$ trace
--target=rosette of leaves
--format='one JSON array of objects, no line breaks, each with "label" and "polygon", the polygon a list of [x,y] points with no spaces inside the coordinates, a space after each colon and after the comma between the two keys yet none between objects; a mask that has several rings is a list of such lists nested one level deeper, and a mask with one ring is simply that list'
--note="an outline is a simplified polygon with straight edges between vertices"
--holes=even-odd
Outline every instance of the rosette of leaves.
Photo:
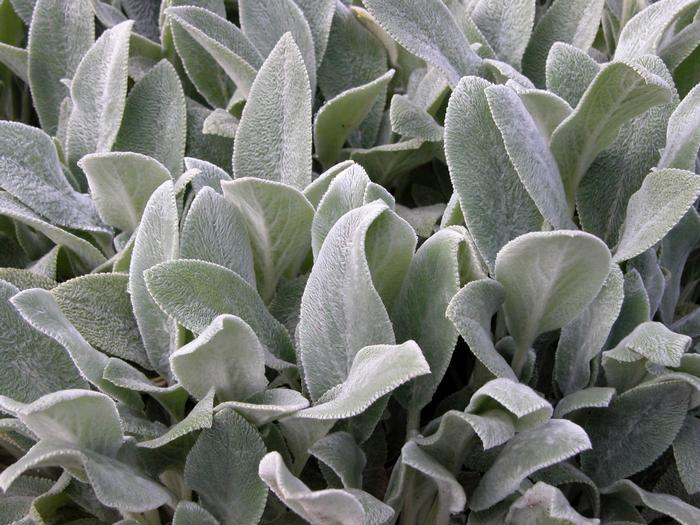
[{"label": "rosette of leaves", "polygon": [[647,0],[0,0],[0,524],[369,525],[700,523],[700,356],[699,260],[700,0]]}]

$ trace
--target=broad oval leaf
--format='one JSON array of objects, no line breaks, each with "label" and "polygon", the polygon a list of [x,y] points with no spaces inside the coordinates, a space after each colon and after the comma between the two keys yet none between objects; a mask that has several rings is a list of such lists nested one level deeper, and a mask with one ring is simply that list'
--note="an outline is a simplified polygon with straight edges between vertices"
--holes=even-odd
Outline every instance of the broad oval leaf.
[{"label": "broad oval leaf", "polygon": [[539,334],[559,328],[575,318],[597,295],[609,273],[611,258],[609,251],[603,242],[588,233],[575,231],[531,232],[508,243],[498,254],[495,267],[495,276],[505,289],[504,310],[509,331],[520,346],[528,347]]}]

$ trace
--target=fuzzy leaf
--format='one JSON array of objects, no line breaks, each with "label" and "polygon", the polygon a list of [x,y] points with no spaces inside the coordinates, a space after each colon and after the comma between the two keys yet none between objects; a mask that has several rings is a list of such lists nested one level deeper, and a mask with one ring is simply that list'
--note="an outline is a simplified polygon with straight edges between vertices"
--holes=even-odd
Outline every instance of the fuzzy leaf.
[{"label": "fuzzy leaf", "polygon": [[483,476],[471,498],[470,507],[476,511],[484,510],[499,502],[517,489],[521,482],[532,473],[543,468],[560,462],[583,451],[591,448],[591,443],[583,429],[577,425],[566,420],[553,419],[533,429],[522,432],[508,442],[488,471]]},{"label": "fuzzy leaf", "polygon": [[586,518],[577,512],[570,504],[563,493],[558,489],[543,482],[538,482],[512,504],[505,519],[507,524],[524,523],[536,523],[542,525],[598,525],[600,520]]},{"label": "fuzzy leaf", "polygon": [[286,183],[302,191],[311,180],[311,152],[312,148],[311,109],[311,93],[309,79],[299,49],[290,34],[285,34],[280,40],[264,62],[251,88],[251,92],[241,117],[235,140],[233,159],[234,178],[255,177]]},{"label": "fuzzy leaf", "polygon": [[700,177],[692,172],[672,169],[655,170],[647,176],[641,188],[630,198],[623,230],[614,257],[615,262],[621,262],[639,255],[662,239],[682,218],[700,194]]},{"label": "fuzzy leaf", "polygon": [[191,204],[181,231],[181,243],[180,254],[182,258],[203,260],[223,266],[235,272],[251,285],[255,285],[255,274],[253,264],[253,253],[246,228],[246,221],[234,205],[222,197],[209,187],[205,187],[197,195]]},{"label": "fuzzy leaf", "polygon": [[471,14],[471,18],[486,38],[496,54],[498,58],[520,70],[521,61],[532,32],[535,17],[536,5],[528,0],[507,1],[501,0],[482,0],[477,2]]},{"label": "fuzzy leaf", "polygon": [[212,427],[202,432],[187,458],[184,474],[187,485],[198,492],[202,505],[217,518],[222,525],[255,525],[261,517],[267,497],[267,490],[257,475],[258,464],[265,454],[265,447],[261,438],[255,428],[233,410],[229,409],[216,413]]},{"label": "fuzzy leaf", "polygon": [[239,276],[230,270],[215,264],[193,260],[179,260],[160,264],[146,272],[146,284],[151,295],[162,309],[185,327],[197,334],[202,333],[218,315],[229,314],[238,316],[250,326],[260,340],[266,352],[266,364],[275,368],[286,365],[279,360],[287,361],[286,366],[295,361],[294,352],[290,338],[283,326],[271,316],[257,292]]},{"label": "fuzzy leaf", "polygon": [[600,290],[610,270],[610,254],[604,243],[592,235],[576,231],[559,231],[555,232],[537,232],[524,235],[506,245],[499,253],[496,262],[496,277],[505,289],[504,313],[510,333],[520,345],[529,346],[539,334],[559,328],[571,321],[593,300]]},{"label": "fuzzy leaf", "polygon": [[149,198],[158,187],[165,182],[171,180],[171,176],[167,169],[155,159],[136,153],[127,152],[121,153],[100,153],[87,155],[79,161],[79,166],[86,175],[92,196],[95,201],[100,218],[107,224],[126,232],[134,232],[138,226]]},{"label": "fuzzy leaf", "polygon": [[445,154],[453,186],[459,198],[467,227],[474,237],[477,247],[492,270],[497,252],[507,243],[522,234],[540,229],[542,221],[539,211],[524,187],[508,155],[500,132],[491,114],[485,91],[490,85],[487,81],[474,77],[462,79],[450,98],[445,121]]},{"label": "fuzzy leaf", "polygon": [[[416,240],[412,229],[382,202],[374,202],[346,213],[329,232],[316,260],[303,295],[298,330],[300,360],[304,370],[304,378],[312,399],[317,400],[328,390],[344,381],[356,353],[365,346],[380,344],[395,344],[394,334],[385,304],[388,297],[393,301],[410,262]],[[379,275],[386,277],[380,280]]]},{"label": "fuzzy leaf", "polygon": [[601,66],[584,51],[564,42],[556,42],[551,48],[547,57],[546,66],[546,83],[547,89],[566,100],[572,107],[576,107],[587,88],[598,73]]},{"label": "fuzzy leaf", "polygon": [[674,168],[692,171],[694,170],[697,152],[700,147],[700,128],[696,125],[700,117],[700,86],[696,86],[685,97],[677,107],[669,119],[666,138],[666,146],[658,164],[659,168]]},{"label": "fuzzy leaf", "polygon": [[300,411],[297,417],[315,419],[339,419],[351,417],[363,412],[374,402],[400,385],[415,377],[429,373],[430,369],[419,347],[412,340],[400,345],[377,345],[364,347],[355,356],[344,381],[326,392],[313,407]]},{"label": "fuzzy leaf", "polygon": [[264,367],[264,352],[257,337],[248,324],[239,318],[231,315],[222,315],[215,318],[209,326],[194,340],[175,351],[170,357],[171,366],[175,375],[183,386],[198,399],[203,398],[210,389],[214,388],[218,401],[243,400],[260,391],[264,390],[267,385]]},{"label": "fuzzy leaf", "polygon": [[362,474],[366,464],[366,455],[358,445],[350,433],[340,431],[329,434],[318,440],[309,450],[311,454],[328,467],[340,478],[343,488],[351,488],[360,489],[362,485]]},{"label": "fuzzy leaf", "polygon": [[366,0],[365,5],[377,22],[400,44],[410,52],[421,58],[441,71],[452,86],[456,86],[461,76],[478,74],[482,62],[477,54],[473,51],[452,14],[442,2],[432,2],[428,0]]},{"label": "fuzzy leaf", "polygon": [[147,203],[136,236],[129,271],[129,288],[134,313],[149,360],[154,369],[166,377],[171,375],[168,360],[170,352],[170,333],[174,325],[158,306],[147,290],[144,278],[144,272],[157,264],[174,259],[178,256],[179,247],[178,232],[178,217],[173,184],[166,181],[154,191]]},{"label": "fuzzy leaf", "polygon": [[38,0],[34,9],[27,47],[28,55],[28,77],[33,102],[43,129],[51,135],[55,135],[58,129],[60,108],[64,98],[68,95],[68,90],[61,80],[73,77],[82,58],[93,44],[95,30],[93,14],[89,0],[78,0],[67,3],[57,0]]},{"label": "fuzzy leaf", "polygon": [[626,392],[612,402],[608,408],[595,411],[584,425],[593,443],[593,451],[584,453],[581,458],[583,470],[597,483],[603,486],[636,473],[650,465],[668,448],[675,438],[684,421],[688,405],[690,389],[684,384],[677,382],[669,382],[640,386]]},{"label": "fuzzy leaf", "polygon": [[244,221],[251,246],[256,280],[259,292],[265,301],[269,301],[272,297],[280,279],[295,277],[309,252],[311,241],[311,225],[313,218],[313,207],[300,191],[284,183],[254,178],[239,178],[234,181],[221,183],[225,198],[237,208]]},{"label": "fuzzy leaf", "polygon": [[163,164],[174,178],[182,174],[182,168],[186,137],[186,108],[183,90],[175,68],[165,59],[152,68],[133,86],[126,100],[122,123],[113,148],[118,151],[128,151],[147,155]]},{"label": "fuzzy leaf", "polygon": [[100,153],[110,151],[116,140],[121,123],[126,101],[129,42],[133,22],[125,21],[114,27],[105,31],[84,56],[77,68],[71,84],[72,109],[68,123],[68,134],[66,148],[69,167],[73,170],[84,155],[96,152]]}]

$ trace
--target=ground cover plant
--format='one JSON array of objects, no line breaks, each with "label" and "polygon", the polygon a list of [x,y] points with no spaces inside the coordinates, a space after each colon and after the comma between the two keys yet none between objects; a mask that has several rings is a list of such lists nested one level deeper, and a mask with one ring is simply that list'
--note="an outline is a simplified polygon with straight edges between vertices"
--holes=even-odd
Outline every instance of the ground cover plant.
[{"label": "ground cover plant", "polygon": [[700,523],[700,288],[699,148],[700,144],[700,0],[0,0],[0,524],[285,525],[627,524]]}]

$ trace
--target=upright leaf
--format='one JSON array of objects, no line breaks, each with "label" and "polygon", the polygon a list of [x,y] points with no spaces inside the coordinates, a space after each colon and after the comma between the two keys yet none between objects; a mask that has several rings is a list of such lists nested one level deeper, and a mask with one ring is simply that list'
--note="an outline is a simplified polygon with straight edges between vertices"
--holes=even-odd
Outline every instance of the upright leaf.
[{"label": "upright leaf", "polygon": [[182,172],[182,167],[186,135],[186,109],[184,93],[175,68],[164,59],[151,69],[132,88],[126,100],[123,119],[114,147],[116,151],[128,151],[147,155],[158,161],[166,167],[173,177],[178,177]]},{"label": "upright leaf", "polygon": [[662,156],[658,164],[659,168],[674,168],[694,171],[697,152],[700,147],[700,128],[696,125],[700,117],[700,86],[697,86],[686,95],[670,117],[667,130],[666,143]]},{"label": "upright leaf", "polygon": [[309,80],[300,52],[291,35],[286,33],[280,40],[264,62],[253,84],[250,95],[242,114],[235,141],[233,159],[234,178],[255,177],[286,183],[301,190],[311,181],[311,151],[312,147],[311,116],[311,94]]},{"label": "upright leaf", "polygon": [[198,492],[202,505],[217,518],[222,525],[255,525],[262,515],[267,497],[267,491],[264,484],[257,475],[258,466],[265,453],[265,446],[260,435],[254,427],[232,409],[227,409],[216,413],[212,428],[203,430],[187,458],[184,474],[187,485]]},{"label": "upright leaf", "polygon": [[501,0],[480,0],[475,6],[471,13],[471,17],[488,41],[499,59],[503,60],[517,69],[520,69],[521,61],[532,32],[535,17],[536,5],[528,0],[520,0],[508,2]]},{"label": "upright leaf", "polygon": [[52,136],[57,133],[61,105],[68,92],[61,80],[73,78],[79,63],[94,41],[94,17],[89,0],[78,0],[66,3],[59,0],[38,0],[34,9],[27,47],[29,57],[28,64],[28,78],[34,105],[43,129]]},{"label": "upright leaf", "polygon": [[178,215],[173,186],[172,182],[165,182],[153,193],[146,205],[136,236],[129,271],[129,289],[134,313],[149,360],[154,369],[166,377],[171,375],[168,362],[173,324],[166,314],[162,312],[147,290],[144,278],[144,272],[157,264],[177,258],[179,250]]},{"label": "upright leaf", "polygon": [[478,74],[481,67],[481,60],[471,47],[452,14],[443,2],[432,2],[428,0],[366,0],[365,5],[374,18],[395,40],[409,51],[438,69],[444,74],[451,86],[456,86],[462,76]]},{"label": "upright leaf", "polygon": [[408,267],[416,240],[411,228],[381,202],[375,202],[347,212],[329,232],[316,260],[303,295],[298,330],[300,358],[304,371],[304,378],[312,399],[317,400],[327,391],[345,380],[356,353],[365,346],[395,343],[394,334],[383,298],[394,297]]},{"label": "upright leaf", "polygon": [[110,151],[114,144],[121,124],[126,100],[129,42],[133,22],[126,21],[110,29],[106,30],[84,56],[77,68],[71,84],[71,98],[73,106],[68,123],[68,134],[66,148],[69,167],[74,170],[78,162],[85,154]]},{"label": "upright leaf", "polygon": [[508,155],[500,132],[491,114],[485,92],[490,85],[487,81],[474,77],[462,79],[450,98],[445,121],[445,154],[453,186],[459,198],[466,225],[473,236],[481,254],[492,270],[497,252],[508,242],[522,234],[540,229],[542,221],[539,211],[524,187]]}]

